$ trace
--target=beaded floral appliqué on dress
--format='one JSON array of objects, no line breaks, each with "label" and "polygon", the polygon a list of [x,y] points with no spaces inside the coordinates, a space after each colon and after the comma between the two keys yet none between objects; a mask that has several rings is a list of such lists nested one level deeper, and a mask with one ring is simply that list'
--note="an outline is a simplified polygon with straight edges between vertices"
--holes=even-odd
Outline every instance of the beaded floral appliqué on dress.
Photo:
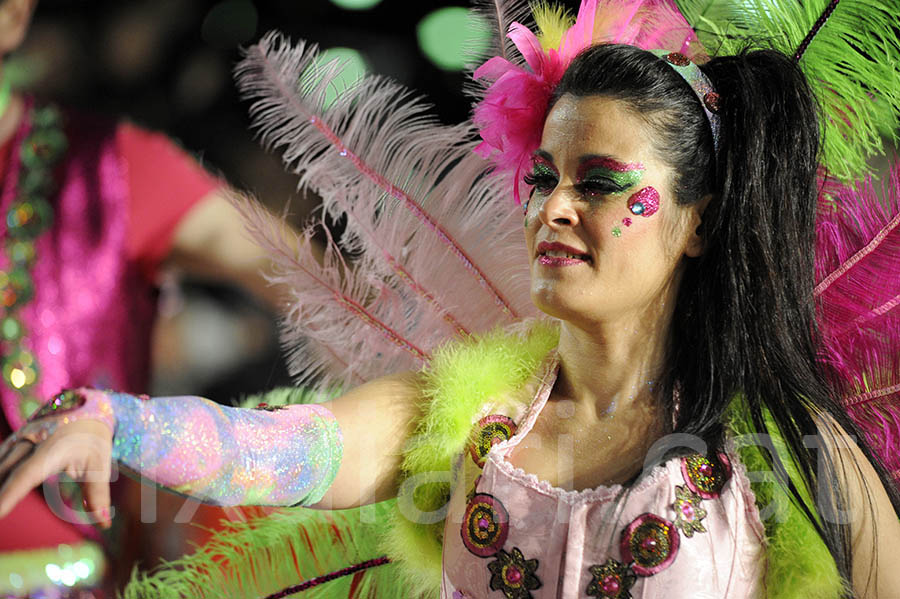
[{"label": "beaded floral appliqu\u00e9 on dress", "polygon": [[530,591],[541,587],[541,582],[535,574],[539,564],[538,559],[526,559],[520,549],[513,547],[511,552],[507,552],[501,549],[496,555],[496,559],[487,565],[492,574],[490,585],[490,589],[502,591],[507,599],[532,599]]},{"label": "beaded floral appliqu\u00e9 on dress", "polygon": [[611,558],[603,564],[591,566],[589,571],[593,577],[587,588],[587,595],[605,599],[631,599],[630,589],[635,584],[637,576],[629,566]]}]

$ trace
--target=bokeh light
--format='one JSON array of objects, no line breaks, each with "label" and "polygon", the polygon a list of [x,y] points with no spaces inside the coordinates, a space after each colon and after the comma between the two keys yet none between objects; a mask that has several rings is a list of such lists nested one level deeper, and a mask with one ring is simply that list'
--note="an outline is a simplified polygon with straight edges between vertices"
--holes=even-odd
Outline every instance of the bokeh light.
[{"label": "bokeh light", "polygon": [[438,9],[425,16],[417,25],[417,35],[420,49],[435,65],[444,70],[457,71],[464,69],[474,56],[484,52],[488,46],[490,38],[489,27],[484,18],[467,8],[457,6]]},{"label": "bokeh light", "polygon": [[344,47],[334,47],[320,52],[316,60],[304,71],[299,84],[304,87],[317,85],[328,70],[330,63],[337,62],[340,66],[340,73],[330,82],[325,95],[323,108],[327,108],[349,87],[364,76],[369,70],[368,64],[362,54],[355,49]]},{"label": "bokeh light", "polygon": [[201,28],[201,37],[210,45],[221,48],[231,48],[250,41],[255,35],[258,22],[258,13],[252,2],[248,0],[224,0],[211,8],[204,19]]},{"label": "bokeh light", "polygon": [[337,6],[349,10],[368,10],[379,4],[382,0],[330,0]]}]

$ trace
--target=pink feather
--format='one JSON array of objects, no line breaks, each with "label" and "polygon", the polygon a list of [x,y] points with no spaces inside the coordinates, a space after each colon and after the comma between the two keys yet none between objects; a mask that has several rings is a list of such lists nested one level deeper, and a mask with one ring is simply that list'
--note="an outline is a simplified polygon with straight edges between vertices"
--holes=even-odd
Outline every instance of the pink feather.
[{"label": "pink feather", "polygon": [[[312,250],[312,226],[297,235],[252,200],[242,196],[232,196],[232,202],[244,216],[250,236],[266,250],[274,262],[274,273],[270,278],[271,282],[283,285],[290,292],[289,305],[283,321],[283,341],[288,351],[289,366],[301,384],[313,381],[321,391],[355,385],[385,373],[418,368],[431,357],[410,337],[423,328],[440,327],[440,319],[435,315],[409,315],[409,300],[387,287],[383,282],[356,271],[347,264],[334,242],[329,237],[321,263]],[[359,356],[379,356],[373,360],[359,360]]]},{"label": "pink feather", "polygon": [[816,297],[820,329],[824,340],[823,362],[833,382],[840,391],[844,405],[876,449],[890,471],[900,474],[900,164],[895,161],[886,176],[880,193],[870,178],[851,186],[830,185],[823,193],[817,223]]},{"label": "pink feather", "polygon": [[[415,347],[425,359],[433,348],[454,335],[479,332],[536,312],[531,304],[520,215],[501,199],[510,187],[508,178],[485,177],[489,164],[473,153],[476,132],[470,122],[454,127],[442,126],[426,113],[427,107],[398,85],[379,77],[369,77],[345,92],[326,112],[319,109],[321,97],[337,72],[335,66],[319,67],[323,79],[296,90],[295,86],[315,57],[315,48],[299,44],[295,48],[273,33],[249,50],[238,68],[239,87],[255,102],[250,110],[266,144],[283,149],[285,162],[299,177],[299,187],[314,189],[323,199],[322,210],[332,218],[347,217],[346,231],[327,248],[325,274],[307,252],[294,252],[294,242],[270,227],[255,226],[255,237],[282,258],[280,280],[294,290],[293,307],[283,337],[294,352],[297,372],[312,354],[319,371],[337,373],[335,380],[346,381],[349,373],[362,380],[402,369],[418,367]],[[341,255],[353,256],[353,265],[343,264]]]}]

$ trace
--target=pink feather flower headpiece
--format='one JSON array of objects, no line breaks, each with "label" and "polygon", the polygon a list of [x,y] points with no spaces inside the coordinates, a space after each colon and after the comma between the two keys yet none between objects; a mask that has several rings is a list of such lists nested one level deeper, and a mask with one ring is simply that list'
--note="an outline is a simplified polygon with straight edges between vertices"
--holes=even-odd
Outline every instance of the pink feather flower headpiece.
[{"label": "pink feather flower headpiece", "polygon": [[695,62],[703,62],[708,58],[691,27],[670,0],[606,0],[601,6],[597,0],[582,0],[575,22],[562,35],[557,47],[545,47],[538,35],[520,23],[512,23],[507,36],[515,45],[528,67],[524,68],[498,55],[490,59],[474,71],[474,79],[492,82],[474,110],[474,119],[483,141],[474,149],[478,154],[493,161],[497,170],[513,172],[515,202],[521,204],[519,186],[524,170],[528,168],[532,154],[539,146],[549,101],[563,74],[577,54],[589,46],[599,43],[625,43],[647,50],[658,49],[679,52]]}]

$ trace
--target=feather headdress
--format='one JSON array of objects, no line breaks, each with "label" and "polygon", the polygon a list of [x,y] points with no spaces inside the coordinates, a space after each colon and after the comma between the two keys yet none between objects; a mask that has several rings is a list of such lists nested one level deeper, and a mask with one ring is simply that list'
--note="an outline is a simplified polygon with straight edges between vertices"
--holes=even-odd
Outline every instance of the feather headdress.
[{"label": "feather headdress", "polygon": [[538,33],[518,22],[510,24],[508,36],[524,59],[525,65],[504,56],[494,56],[474,71],[474,79],[488,82],[483,99],[476,105],[473,118],[483,140],[474,151],[492,160],[498,170],[511,172],[514,181],[513,194],[516,202],[520,203],[519,185],[532,153],[539,145],[549,101],[564,72],[577,54],[592,44],[607,42],[630,44],[647,50],[656,49],[678,52],[697,62],[703,62],[707,57],[694,32],[672,3],[667,0],[617,0],[600,3],[596,0],[583,0],[576,18],[572,23],[565,13],[542,5],[535,11]]}]

